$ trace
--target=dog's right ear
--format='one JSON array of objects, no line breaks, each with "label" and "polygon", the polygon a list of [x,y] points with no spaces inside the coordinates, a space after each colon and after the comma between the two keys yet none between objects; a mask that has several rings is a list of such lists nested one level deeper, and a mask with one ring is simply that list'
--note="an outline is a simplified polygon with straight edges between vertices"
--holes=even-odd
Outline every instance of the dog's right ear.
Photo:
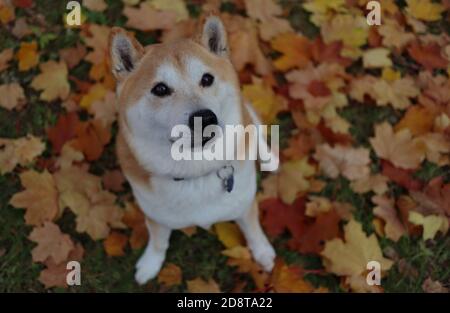
[{"label": "dog's right ear", "polygon": [[113,27],[110,34],[109,41],[109,46],[111,61],[111,68],[112,72],[118,81],[123,80],[127,75],[133,71],[144,53],[144,49],[140,43],[135,38],[128,35],[126,31],[119,27]]}]

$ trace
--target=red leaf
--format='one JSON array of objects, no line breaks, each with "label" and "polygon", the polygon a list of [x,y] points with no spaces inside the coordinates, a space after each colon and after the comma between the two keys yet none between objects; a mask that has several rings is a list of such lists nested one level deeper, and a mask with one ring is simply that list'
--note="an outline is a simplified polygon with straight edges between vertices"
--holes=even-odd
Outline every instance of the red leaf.
[{"label": "red leaf", "polygon": [[345,67],[349,66],[352,62],[352,60],[341,56],[340,53],[343,47],[342,42],[336,41],[329,44],[325,44],[320,37],[316,38],[311,47],[313,59],[317,62],[320,63],[328,62],[332,63],[333,62],[338,63]]},{"label": "red leaf", "polygon": [[76,136],[76,130],[79,123],[78,115],[74,112],[71,112],[65,115],[61,115],[58,119],[57,123],[52,127],[47,129],[47,134],[50,141],[52,145],[54,153],[60,153],[63,146],[66,142],[72,139]]},{"label": "red leaf", "polygon": [[314,80],[310,82],[307,89],[309,93],[315,97],[325,97],[331,95],[331,91],[329,89],[326,85],[326,84],[321,81]]},{"label": "red leaf", "polygon": [[409,190],[420,190],[422,187],[422,183],[420,180],[416,179],[412,176],[412,171],[401,169],[396,167],[389,162],[382,159],[382,174],[386,176],[396,183],[405,188]]},{"label": "red leaf", "polygon": [[439,69],[446,69],[447,67],[448,61],[442,57],[439,45],[435,43],[430,43],[424,46],[422,46],[415,42],[408,47],[408,52],[413,59],[424,67],[428,70]]}]

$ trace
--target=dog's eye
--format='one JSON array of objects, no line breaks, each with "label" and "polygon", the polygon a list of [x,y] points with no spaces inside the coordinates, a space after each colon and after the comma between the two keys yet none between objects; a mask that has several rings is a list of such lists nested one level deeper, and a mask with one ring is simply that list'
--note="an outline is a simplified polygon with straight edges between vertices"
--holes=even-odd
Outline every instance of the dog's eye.
[{"label": "dog's eye", "polygon": [[203,87],[208,87],[212,85],[214,81],[214,76],[208,73],[204,73],[199,84]]},{"label": "dog's eye", "polygon": [[166,84],[162,83],[158,83],[153,87],[151,91],[152,93],[153,94],[159,97],[164,97],[169,95],[173,92],[172,91]]}]

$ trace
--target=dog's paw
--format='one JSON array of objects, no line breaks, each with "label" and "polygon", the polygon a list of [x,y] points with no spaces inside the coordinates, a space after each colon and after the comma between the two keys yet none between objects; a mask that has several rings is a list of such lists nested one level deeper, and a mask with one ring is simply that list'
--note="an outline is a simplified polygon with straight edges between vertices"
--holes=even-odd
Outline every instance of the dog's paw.
[{"label": "dog's paw", "polygon": [[156,277],[160,270],[162,266],[164,259],[164,255],[155,253],[146,253],[137,261],[136,267],[135,280],[141,285],[145,284],[150,280]]},{"label": "dog's paw", "polygon": [[273,248],[270,244],[271,243],[269,243],[262,245],[258,245],[252,248],[251,248],[254,259],[261,265],[266,272],[271,272],[274,266],[274,260],[276,256],[275,252]]}]

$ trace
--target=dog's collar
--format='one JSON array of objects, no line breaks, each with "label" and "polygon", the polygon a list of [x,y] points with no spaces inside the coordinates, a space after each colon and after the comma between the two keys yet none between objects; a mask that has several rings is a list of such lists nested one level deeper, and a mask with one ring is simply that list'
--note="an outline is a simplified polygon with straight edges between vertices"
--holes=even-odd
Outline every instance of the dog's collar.
[{"label": "dog's collar", "polygon": [[[216,172],[217,177],[222,181],[223,188],[228,192],[231,192],[234,186],[234,166],[230,164],[229,164],[222,167],[218,170]],[[187,180],[184,178],[176,177],[172,177],[174,181],[182,181]],[[211,174],[213,172],[211,172],[199,177],[203,177]]]}]

